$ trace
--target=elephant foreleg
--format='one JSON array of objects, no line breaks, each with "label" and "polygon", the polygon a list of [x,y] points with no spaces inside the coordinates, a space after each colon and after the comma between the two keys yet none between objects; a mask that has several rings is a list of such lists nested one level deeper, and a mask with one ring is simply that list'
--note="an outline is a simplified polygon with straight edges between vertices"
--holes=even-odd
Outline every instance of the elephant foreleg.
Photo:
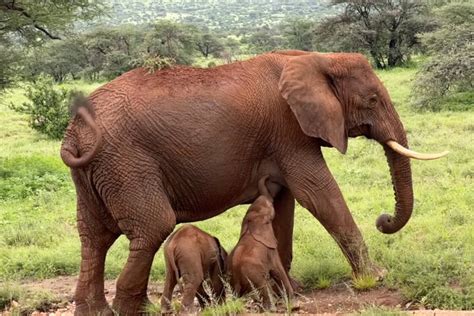
[{"label": "elephant foreleg", "polygon": [[[293,237],[294,215],[295,204],[293,195],[287,188],[281,190],[274,200],[275,216],[273,223],[274,232],[278,242],[278,252],[280,256],[282,264],[286,272],[289,273],[291,267],[293,251]],[[292,280],[293,286],[295,289],[299,286],[296,281]]]},{"label": "elephant foreleg", "polygon": [[[365,274],[374,272],[374,267],[369,259],[368,251],[362,236],[348,208],[340,190],[335,180],[329,170],[319,149],[315,149],[304,153],[309,156],[302,155],[294,155],[294,166],[286,166],[287,174],[287,181],[293,194],[300,204],[307,209],[316,217],[335,240],[349,262],[355,275]],[[311,164],[307,163],[311,160]]]}]

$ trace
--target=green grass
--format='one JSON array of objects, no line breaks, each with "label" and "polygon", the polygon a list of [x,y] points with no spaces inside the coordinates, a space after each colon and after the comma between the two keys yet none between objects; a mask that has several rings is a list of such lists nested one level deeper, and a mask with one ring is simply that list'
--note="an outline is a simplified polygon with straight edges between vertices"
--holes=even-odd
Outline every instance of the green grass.
[{"label": "green grass", "polygon": [[[412,161],[415,196],[415,207],[412,219],[401,232],[393,235],[384,235],[378,232],[374,224],[376,217],[383,212],[393,212],[394,201],[389,173],[381,145],[365,139],[350,139],[347,155],[342,155],[331,149],[324,149],[329,166],[340,185],[350,209],[364,236],[374,261],[389,271],[383,284],[400,289],[408,299],[421,302],[428,308],[474,309],[474,195],[473,191],[474,163],[474,113],[445,111],[434,113],[429,112],[421,113],[413,111],[408,104],[411,84],[416,68],[403,68],[378,73],[390,92],[407,131],[411,147],[420,151],[441,151],[446,149],[451,152],[448,157],[434,161]],[[8,95],[0,107],[0,282],[14,282],[26,278],[44,278],[78,273],[80,258],[79,240],[75,226],[75,193],[68,171],[59,158],[60,141],[51,141],[28,128],[26,117],[9,110],[5,103],[23,101],[22,90],[18,88]],[[324,288],[343,279],[350,279],[351,271],[335,242],[309,212],[298,206],[296,211],[294,245],[294,261],[292,274],[311,288]],[[241,206],[209,220],[198,223],[201,228],[216,235],[229,251],[237,242],[242,217],[247,207]],[[116,242],[107,258],[106,278],[114,278],[119,274],[128,254],[128,242],[122,237]],[[164,273],[163,256],[161,250],[156,257],[152,272],[152,280],[162,280]],[[98,86],[81,83],[81,88],[89,91]]]},{"label": "green grass", "polygon": [[375,276],[369,275],[361,275],[363,276],[358,276],[353,278],[352,281],[352,287],[360,291],[366,291],[370,289],[375,288],[378,284],[377,279]]},{"label": "green grass", "polygon": [[373,307],[369,307],[355,314],[355,315],[366,316],[395,316],[410,315],[406,312],[405,312],[397,310],[388,309],[375,306]]},{"label": "green grass", "polygon": [[4,284],[0,289],[0,312],[6,309],[10,311],[12,315],[29,315],[35,311],[47,312],[52,308],[56,306],[61,301],[46,290],[26,290],[16,285],[8,284]]}]

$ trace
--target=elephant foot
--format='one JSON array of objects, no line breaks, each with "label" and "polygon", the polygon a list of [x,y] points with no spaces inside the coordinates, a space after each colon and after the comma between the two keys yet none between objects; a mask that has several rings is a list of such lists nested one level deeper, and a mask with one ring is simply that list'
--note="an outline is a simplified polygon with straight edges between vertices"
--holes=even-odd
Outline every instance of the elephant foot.
[{"label": "elephant foot", "polygon": [[147,310],[152,303],[147,296],[141,297],[131,297],[119,296],[121,297],[116,296],[113,302],[112,309],[119,315],[127,316],[136,315],[145,315],[149,314]]},{"label": "elephant foot", "polygon": [[298,293],[302,292],[304,288],[302,283],[294,278],[290,276],[289,279],[289,280],[294,292],[297,293]]},{"label": "elephant foot", "polygon": [[380,267],[379,266],[372,263],[366,267],[353,272],[353,276],[354,278],[358,278],[366,276],[372,276],[378,281],[382,281],[388,273],[387,269]]},{"label": "elephant foot", "polygon": [[114,314],[112,310],[106,302],[104,302],[100,304],[93,304],[83,303],[76,305],[74,313],[75,316],[94,316],[98,315],[105,316],[113,316]]}]

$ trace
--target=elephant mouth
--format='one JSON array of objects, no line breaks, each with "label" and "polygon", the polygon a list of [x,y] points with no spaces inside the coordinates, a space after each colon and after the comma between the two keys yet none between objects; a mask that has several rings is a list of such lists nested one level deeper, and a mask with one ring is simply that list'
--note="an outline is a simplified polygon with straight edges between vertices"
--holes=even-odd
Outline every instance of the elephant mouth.
[{"label": "elephant mouth", "polygon": [[367,124],[363,124],[349,129],[348,132],[348,136],[351,137],[366,136],[367,138],[371,138],[369,137],[370,133],[370,126]]}]

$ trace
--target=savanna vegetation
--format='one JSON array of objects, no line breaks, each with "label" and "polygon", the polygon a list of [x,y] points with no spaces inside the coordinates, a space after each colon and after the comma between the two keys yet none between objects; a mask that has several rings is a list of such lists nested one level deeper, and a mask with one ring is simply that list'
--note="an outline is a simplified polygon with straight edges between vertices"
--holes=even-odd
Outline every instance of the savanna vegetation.
[{"label": "savanna vegetation", "polygon": [[[246,58],[265,51],[288,48],[327,51],[359,51],[368,56],[390,93],[407,131],[410,145],[420,151],[451,151],[445,159],[427,162],[412,161],[415,199],[414,215],[406,228],[394,235],[382,235],[373,225],[377,215],[394,207],[390,177],[381,146],[366,139],[352,139],[345,156],[332,149],[325,149],[324,153],[369,247],[371,257],[389,272],[381,284],[368,280],[352,280],[355,290],[378,286],[399,289],[406,299],[428,308],[459,309],[474,309],[474,161],[471,156],[474,151],[473,72],[472,30],[474,7],[470,2],[383,1],[388,7],[381,7],[380,1],[321,1],[317,5],[312,1],[278,1],[267,11],[268,1],[252,1],[240,5],[234,1],[134,1],[128,6],[119,1],[94,2],[94,7],[87,1],[43,1],[43,6],[34,1],[0,1],[0,310],[20,301],[19,311],[26,313],[56,300],[48,291],[26,292],[20,285],[24,279],[39,279],[78,274],[80,258],[80,248],[75,219],[75,191],[67,169],[59,157],[60,140],[69,116],[69,98],[77,91],[90,92],[105,82],[134,67],[145,66],[151,71],[177,63],[207,67]],[[293,275],[309,289],[329,287],[342,282],[351,282],[350,268],[334,241],[308,211],[298,205],[295,223]],[[228,251],[237,243],[241,220],[246,209],[243,205],[197,225],[217,236]],[[120,273],[128,254],[128,241],[122,236],[114,245],[107,258],[106,278],[113,279]],[[156,256],[151,279],[161,281],[164,275],[163,255],[161,251]],[[156,9],[141,9],[139,22],[130,17],[141,7]],[[233,302],[227,308],[242,308],[239,302]],[[223,14],[224,10],[233,11],[232,15]]]}]

